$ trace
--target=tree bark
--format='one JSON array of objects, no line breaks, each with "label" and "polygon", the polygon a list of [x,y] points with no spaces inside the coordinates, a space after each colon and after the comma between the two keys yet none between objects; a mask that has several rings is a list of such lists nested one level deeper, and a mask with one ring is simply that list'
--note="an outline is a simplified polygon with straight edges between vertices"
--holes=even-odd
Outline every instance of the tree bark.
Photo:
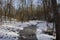
[{"label": "tree bark", "polygon": [[54,19],[56,31],[56,35],[57,33],[56,38],[58,40],[60,40],[60,21],[58,12],[57,7],[57,0],[51,0],[52,4],[52,7],[54,15]]}]

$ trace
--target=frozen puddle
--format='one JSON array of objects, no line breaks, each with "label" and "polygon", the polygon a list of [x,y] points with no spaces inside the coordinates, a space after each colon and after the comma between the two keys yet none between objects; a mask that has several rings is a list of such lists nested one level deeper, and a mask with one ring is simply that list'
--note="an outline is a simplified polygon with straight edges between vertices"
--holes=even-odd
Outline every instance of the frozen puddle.
[{"label": "frozen puddle", "polygon": [[51,38],[50,36],[45,34],[41,34],[40,36],[39,34],[38,40],[53,40],[51,35]]},{"label": "frozen puddle", "polygon": [[36,35],[38,40],[50,40],[57,39],[55,37],[47,34],[44,34],[42,30],[38,29],[37,28]]}]

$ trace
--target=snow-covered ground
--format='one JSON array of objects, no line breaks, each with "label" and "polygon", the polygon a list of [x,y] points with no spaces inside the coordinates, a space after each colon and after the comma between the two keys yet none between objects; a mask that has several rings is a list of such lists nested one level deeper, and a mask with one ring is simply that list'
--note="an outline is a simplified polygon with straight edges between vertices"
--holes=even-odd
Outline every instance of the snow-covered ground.
[{"label": "snow-covered ground", "polygon": [[[28,27],[30,25],[36,25],[37,29],[36,31],[36,35],[38,40],[50,40],[55,39],[55,37],[47,34],[45,34],[41,31],[46,30],[47,30],[47,22],[45,21],[33,20],[27,22],[23,22],[11,21],[11,24],[10,21],[7,20],[6,23],[4,20],[1,26],[0,24],[0,40],[18,40],[19,33],[18,35],[18,33],[19,31],[24,29],[24,27]],[[51,28],[53,26],[51,22],[50,24]]]}]

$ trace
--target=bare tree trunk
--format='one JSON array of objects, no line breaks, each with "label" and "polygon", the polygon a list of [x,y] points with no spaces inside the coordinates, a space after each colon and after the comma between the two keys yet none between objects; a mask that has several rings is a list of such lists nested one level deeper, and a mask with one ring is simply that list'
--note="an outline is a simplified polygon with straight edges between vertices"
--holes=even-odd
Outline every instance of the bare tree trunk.
[{"label": "bare tree trunk", "polygon": [[[2,12],[1,13],[1,25],[2,23]],[[2,8],[0,9],[2,10]]]},{"label": "bare tree trunk", "polygon": [[[27,15],[27,22],[29,19],[28,5],[26,1],[26,13],[27,13],[26,15]],[[26,0],[27,1],[27,0]]]},{"label": "bare tree trunk", "polygon": [[33,19],[33,12],[32,8],[33,4],[32,5],[33,1],[31,0],[31,6],[30,4],[31,8],[31,15]]},{"label": "bare tree trunk", "polygon": [[23,4],[23,0],[22,1],[22,13],[21,20],[23,23],[24,15],[24,9]]},{"label": "bare tree trunk", "polygon": [[43,0],[44,11],[45,15],[45,21],[46,19],[46,2],[45,1],[47,0]]},{"label": "bare tree trunk", "polygon": [[[1,3],[1,24],[2,24],[2,14],[4,13],[2,12],[2,3]],[[1,1],[2,2],[2,1]]]},{"label": "bare tree trunk", "polygon": [[12,15],[11,10],[12,4],[12,0],[10,0],[9,7],[9,13],[10,17],[9,15],[10,22],[11,24],[11,13]]},{"label": "bare tree trunk", "polygon": [[51,0],[52,4],[52,8],[54,15],[54,19],[56,31],[57,35],[56,36],[57,38],[55,39],[60,40],[60,20],[57,8],[57,0]]}]

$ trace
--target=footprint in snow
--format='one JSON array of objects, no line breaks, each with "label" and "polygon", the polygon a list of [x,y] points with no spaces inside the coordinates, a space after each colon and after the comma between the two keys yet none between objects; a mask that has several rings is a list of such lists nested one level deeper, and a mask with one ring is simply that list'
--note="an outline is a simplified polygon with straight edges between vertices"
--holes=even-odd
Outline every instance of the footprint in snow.
[{"label": "footprint in snow", "polygon": [[2,37],[4,36],[0,36],[0,39],[4,38]]}]

